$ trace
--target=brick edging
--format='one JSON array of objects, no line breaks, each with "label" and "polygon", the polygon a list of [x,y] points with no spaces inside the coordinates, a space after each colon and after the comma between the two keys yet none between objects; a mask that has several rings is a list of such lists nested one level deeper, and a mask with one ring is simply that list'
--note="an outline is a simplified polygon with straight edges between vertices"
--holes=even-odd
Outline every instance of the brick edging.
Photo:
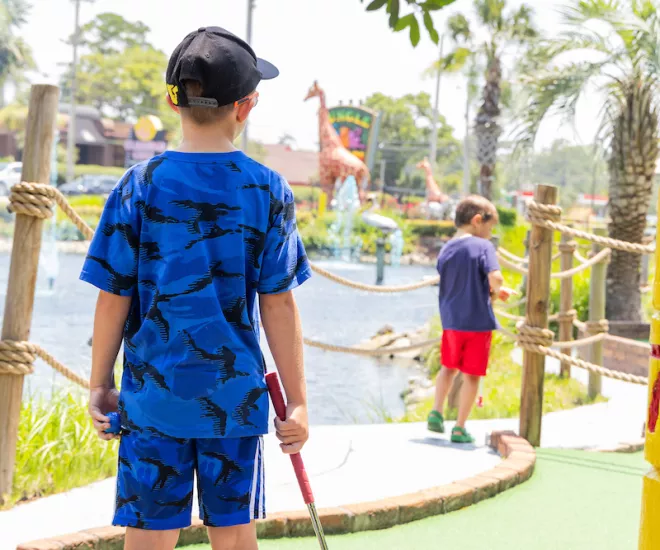
[{"label": "brick edging", "polygon": [[[449,513],[492,497],[529,479],[533,472],[536,461],[536,452],[528,442],[511,431],[498,431],[490,434],[490,446],[503,457],[502,462],[495,467],[477,475],[445,485],[387,499],[318,510],[326,534],[339,534],[388,528],[432,516]],[[122,550],[124,541],[124,527],[101,527],[70,534],[21,544],[16,550]],[[314,536],[307,510],[269,514],[268,519],[257,522],[258,537],[271,538]],[[207,542],[206,527],[196,518],[191,527],[182,530],[179,545],[187,545]]]}]

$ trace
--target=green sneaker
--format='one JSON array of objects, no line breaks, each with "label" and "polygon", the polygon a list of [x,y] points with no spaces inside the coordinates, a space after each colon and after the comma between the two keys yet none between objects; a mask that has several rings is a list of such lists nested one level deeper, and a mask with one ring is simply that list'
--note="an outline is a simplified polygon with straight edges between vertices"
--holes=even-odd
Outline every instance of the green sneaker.
[{"label": "green sneaker", "polygon": [[428,430],[439,433],[445,433],[444,423],[444,419],[441,413],[434,410],[430,412],[427,420],[428,424]]},{"label": "green sneaker", "polygon": [[453,427],[451,435],[451,442],[455,443],[459,443],[466,444],[474,443],[474,439],[464,428],[458,427]]}]

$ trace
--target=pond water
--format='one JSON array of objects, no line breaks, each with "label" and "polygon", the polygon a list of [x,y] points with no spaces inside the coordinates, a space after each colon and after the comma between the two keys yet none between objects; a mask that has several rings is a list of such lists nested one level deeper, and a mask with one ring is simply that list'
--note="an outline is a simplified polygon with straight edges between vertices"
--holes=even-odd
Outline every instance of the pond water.
[{"label": "pond water", "polygon": [[[327,352],[307,347],[305,352],[310,414],[310,421],[315,424],[338,424],[379,422],[387,415],[400,415],[404,409],[400,394],[406,385],[408,377],[418,373],[418,365],[411,361],[368,358]],[[305,336],[313,339],[340,345],[353,345],[371,336],[386,323],[399,331],[417,328],[426,322],[437,310],[437,288],[431,287],[401,294],[374,294],[343,287],[317,275],[295,291],[301,314]],[[70,368],[86,376],[90,370],[91,348],[88,343],[91,336],[96,292],[90,285],[78,281],[78,276],[84,257],[80,255],[64,254],[59,256],[59,273],[53,289],[49,290],[45,269],[40,269],[30,340],[41,345]],[[74,392],[74,386],[38,360],[35,374],[26,379],[25,398],[50,395],[55,387]],[[375,281],[375,265],[322,261],[320,265],[350,279],[371,284]],[[404,266],[397,268],[386,268],[385,284],[406,284],[435,273],[433,268]],[[0,306],[4,308],[9,262],[9,254],[0,254]],[[264,340],[264,349],[269,369],[275,367]]]}]

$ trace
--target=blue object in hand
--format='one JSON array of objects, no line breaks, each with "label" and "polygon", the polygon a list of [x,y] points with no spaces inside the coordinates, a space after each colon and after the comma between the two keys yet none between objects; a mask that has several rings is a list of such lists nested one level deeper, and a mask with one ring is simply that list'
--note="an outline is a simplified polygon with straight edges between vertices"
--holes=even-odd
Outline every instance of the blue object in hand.
[{"label": "blue object in hand", "polygon": [[121,429],[121,421],[120,416],[118,412],[111,412],[106,415],[109,419],[110,427],[104,431],[105,433],[112,434],[119,434]]}]

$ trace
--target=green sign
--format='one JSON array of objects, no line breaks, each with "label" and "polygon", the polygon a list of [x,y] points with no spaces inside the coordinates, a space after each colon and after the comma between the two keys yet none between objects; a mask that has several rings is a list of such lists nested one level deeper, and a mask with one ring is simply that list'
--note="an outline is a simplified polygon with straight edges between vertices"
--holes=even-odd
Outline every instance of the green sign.
[{"label": "green sign", "polygon": [[365,163],[374,138],[374,124],[377,117],[375,112],[363,107],[347,106],[340,106],[329,109],[329,114],[330,120],[338,134],[345,148]]}]

